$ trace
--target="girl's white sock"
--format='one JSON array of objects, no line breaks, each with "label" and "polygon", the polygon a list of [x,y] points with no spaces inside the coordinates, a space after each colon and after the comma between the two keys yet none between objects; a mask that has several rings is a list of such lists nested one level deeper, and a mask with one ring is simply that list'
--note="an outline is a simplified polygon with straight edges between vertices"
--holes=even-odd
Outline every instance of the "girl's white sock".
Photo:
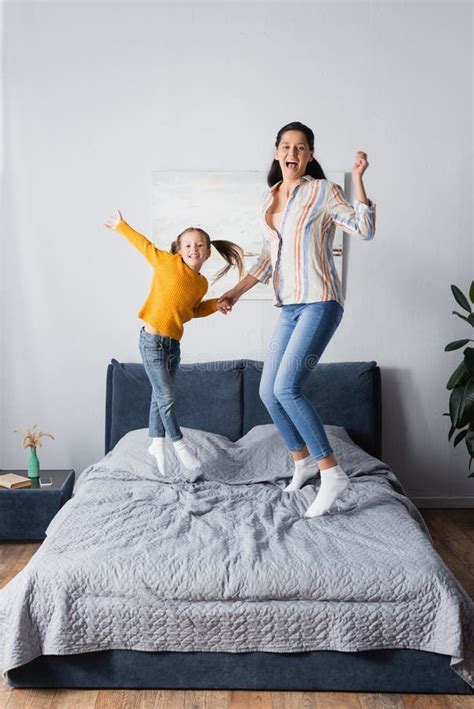
[{"label": "girl's white sock", "polygon": [[187,469],[192,470],[198,468],[201,464],[200,462],[189,449],[183,439],[173,442],[173,444],[176,453],[183,464]]},{"label": "girl's white sock", "polygon": [[295,461],[295,470],[291,481],[284,490],[286,492],[292,492],[301,488],[305,482],[314,477],[319,473],[318,465],[311,454],[305,458]]},{"label": "girl's white sock", "polygon": [[161,474],[165,476],[167,473],[166,455],[165,446],[165,437],[156,437],[152,439],[152,443],[149,447],[148,450],[151,455],[155,457],[157,464],[158,469]]},{"label": "girl's white sock", "polygon": [[338,464],[334,467],[320,471],[321,479],[321,485],[317,497],[307,510],[304,517],[311,517],[320,516],[326,513],[330,508],[334,502],[344,491],[350,485],[350,479]]}]

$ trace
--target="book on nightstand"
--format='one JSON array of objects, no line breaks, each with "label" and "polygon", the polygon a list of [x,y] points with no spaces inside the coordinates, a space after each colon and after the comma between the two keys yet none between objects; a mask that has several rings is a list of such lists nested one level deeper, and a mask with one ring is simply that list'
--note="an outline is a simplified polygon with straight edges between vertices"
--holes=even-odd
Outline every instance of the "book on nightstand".
[{"label": "book on nightstand", "polygon": [[31,482],[29,478],[18,475],[11,473],[6,474],[0,474],[0,487],[8,488],[9,489],[16,488],[31,487]]}]

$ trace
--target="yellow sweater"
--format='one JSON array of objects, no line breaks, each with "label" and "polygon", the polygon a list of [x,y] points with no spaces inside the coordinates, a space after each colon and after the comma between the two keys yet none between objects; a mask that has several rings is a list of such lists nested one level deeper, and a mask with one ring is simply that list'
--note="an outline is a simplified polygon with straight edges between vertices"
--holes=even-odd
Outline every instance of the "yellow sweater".
[{"label": "yellow sweater", "polygon": [[204,317],[217,311],[217,298],[201,301],[208,289],[207,279],[201,274],[196,272],[184,262],[179,254],[173,254],[157,248],[150,240],[130,227],[123,219],[115,229],[143,254],[154,269],[153,278],[148,296],[137,316],[165,335],[177,340],[181,339],[183,332],[183,324],[195,317]]}]

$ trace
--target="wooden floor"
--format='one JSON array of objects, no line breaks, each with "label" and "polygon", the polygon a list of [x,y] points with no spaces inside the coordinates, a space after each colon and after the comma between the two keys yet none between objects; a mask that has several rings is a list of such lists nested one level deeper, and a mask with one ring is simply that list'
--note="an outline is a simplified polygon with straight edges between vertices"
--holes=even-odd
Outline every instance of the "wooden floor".
[{"label": "wooden floor", "polygon": [[[474,696],[452,695],[378,694],[318,692],[282,692],[147,690],[33,690],[9,689],[4,680],[0,680],[0,708],[17,709],[87,708],[104,709],[222,709],[435,709],[474,709]],[[429,528],[436,550],[470,595],[474,599],[474,510],[422,510],[423,516]],[[38,543],[2,543],[0,547],[0,588],[20,571],[39,547]]]}]

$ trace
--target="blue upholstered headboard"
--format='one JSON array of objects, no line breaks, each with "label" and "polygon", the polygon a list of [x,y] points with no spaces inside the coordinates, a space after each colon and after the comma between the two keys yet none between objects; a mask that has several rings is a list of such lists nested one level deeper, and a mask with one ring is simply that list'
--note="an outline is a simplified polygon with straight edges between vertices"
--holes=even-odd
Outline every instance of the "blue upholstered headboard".
[{"label": "blue upholstered headboard", "polygon": [[[256,425],[271,423],[270,416],[260,399],[258,391],[263,362],[245,359],[180,365],[176,377],[176,409],[180,426],[218,433],[235,441]],[[319,364],[310,374],[305,384],[305,393],[315,403],[324,423],[344,427],[355,442],[375,457],[381,458],[381,393],[380,370],[375,362],[343,362],[337,363]],[[151,392],[151,388],[142,363],[121,363],[113,358],[107,369],[105,447],[107,453],[128,431],[147,427]]]}]

